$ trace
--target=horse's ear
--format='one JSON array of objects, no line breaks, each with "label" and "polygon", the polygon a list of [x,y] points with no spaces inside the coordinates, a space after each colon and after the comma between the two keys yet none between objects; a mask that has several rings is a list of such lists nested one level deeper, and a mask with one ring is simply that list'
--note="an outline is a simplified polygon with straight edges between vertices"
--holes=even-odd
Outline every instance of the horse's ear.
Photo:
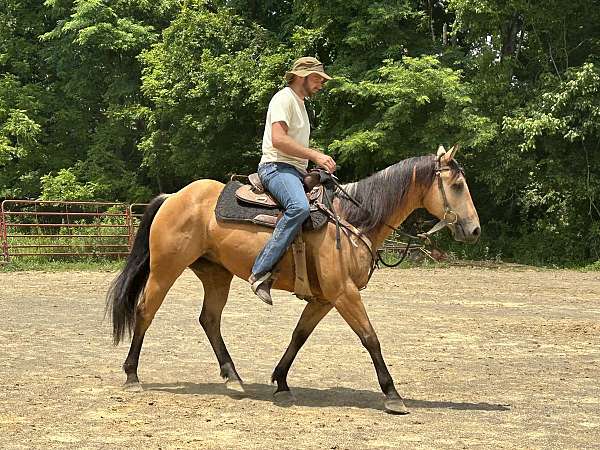
[{"label": "horse's ear", "polygon": [[453,146],[449,151],[448,153],[450,153],[450,159],[453,159],[455,155],[460,148],[460,144],[456,143],[458,144],[453,145]]},{"label": "horse's ear", "polygon": [[446,152],[446,151],[443,145],[441,145],[438,147],[437,154],[437,158],[440,159]]},{"label": "horse's ear", "polygon": [[441,160],[443,163],[448,164],[454,157],[460,146],[459,144],[455,144],[444,154],[442,155]]}]

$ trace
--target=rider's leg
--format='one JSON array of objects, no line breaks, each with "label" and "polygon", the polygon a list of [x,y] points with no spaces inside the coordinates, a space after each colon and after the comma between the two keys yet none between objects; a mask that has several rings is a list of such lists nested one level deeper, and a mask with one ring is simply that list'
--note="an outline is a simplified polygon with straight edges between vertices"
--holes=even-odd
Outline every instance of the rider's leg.
[{"label": "rider's leg", "polygon": [[271,237],[257,257],[252,270],[252,274],[249,280],[253,286],[253,291],[266,303],[271,304],[270,287],[272,283],[270,276],[273,268],[284,254],[300,230],[304,221],[308,218],[310,210],[307,198],[304,190],[301,173],[292,166],[282,163],[266,163],[259,168],[259,174],[263,183],[268,190],[276,199],[284,209],[284,214],[277,224]]}]

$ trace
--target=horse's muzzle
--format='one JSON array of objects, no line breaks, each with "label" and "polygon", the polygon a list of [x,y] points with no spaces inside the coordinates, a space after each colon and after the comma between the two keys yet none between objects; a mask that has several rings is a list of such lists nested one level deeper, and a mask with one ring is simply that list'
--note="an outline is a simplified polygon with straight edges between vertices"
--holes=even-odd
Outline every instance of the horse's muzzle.
[{"label": "horse's muzzle", "polygon": [[456,241],[468,243],[473,244],[477,242],[481,234],[481,228],[478,221],[468,222],[459,221],[451,226],[450,226],[453,236]]}]

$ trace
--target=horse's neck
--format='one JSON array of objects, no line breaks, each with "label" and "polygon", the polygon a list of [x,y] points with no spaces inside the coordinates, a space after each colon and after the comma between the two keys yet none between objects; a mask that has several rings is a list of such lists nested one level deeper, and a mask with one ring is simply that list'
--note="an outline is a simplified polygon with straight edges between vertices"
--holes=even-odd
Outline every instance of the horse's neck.
[{"label": "horse's neck", "polygon": [[393,230],[391,227],[395,228],[399,227],[414,210],[422,207],[422,187],[417,185],[413,177],[409,190],[406,192],[403,203],[392,213],[388,220],[379,224],[366,234],[373,243],[374,248],[379,248],[387,238],[391,234]]},{"label": "horse's neck", "polygon": [[[403,170],[410,170],[411,172],[396,173],[392,176],[384,172],[392,169],[384,169],[377,178],[358,181],[344,186],[346,192],[351,196],[357,192],[361,193],[358,199],[362,204],[361,208],[364,213],[373,212],[371,218],[380,222],[364,233],[377,249],[396,227],[400,226],[411,213],[416,209],[423,207],[423,197],[427,187],[422,184],[423,180],[417,180],[417,167],[414,161],[412,165],[399,167]],[[357,219],[356,214],[345,200],[343,209],[339,198],[334,204],[334,208],[347,220],[355,219],[354,225],[360,227],[361,220]],[[387,183],[386,187],[392,189],[372,189],[374,183]],[[388,214],[382,214],[382,208],[396,208]],[[411,179],[407,187],[405,179]],[[380,198],[383,194],[387,198]],[[372,222],[367,221],[370,227]],[[398,186],[397,190],[392,188]],[[366,186],[361,183],[368,183]]]}]

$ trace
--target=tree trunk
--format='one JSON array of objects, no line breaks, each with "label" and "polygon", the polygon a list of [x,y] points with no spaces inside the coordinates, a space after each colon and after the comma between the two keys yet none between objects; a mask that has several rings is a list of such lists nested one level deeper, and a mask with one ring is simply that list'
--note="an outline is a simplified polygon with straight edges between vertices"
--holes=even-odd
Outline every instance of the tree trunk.
[{"label": "tree trunk", "polygon": [[429,11],[430,21],[430,29],[433,43],[434,41],[435,43],[435,34],[433,16],[433,4],[434,0],[428,0]]},{"label": "tree trunk", "polygon": [[444,46],[447,46],[448,44],[448,26],[446,22],[443,25],[443,36],[442,41]]},{"label": "tree trunk", "polygon": [[514,15],[512,19],[506,23],[502,30],[503,40],[503,44],[501,52],[501,57],[512,57],[516,52],[518,46],[517,37],[521,31],[522,26],[523,22],[522,18],[518,15]]}]

